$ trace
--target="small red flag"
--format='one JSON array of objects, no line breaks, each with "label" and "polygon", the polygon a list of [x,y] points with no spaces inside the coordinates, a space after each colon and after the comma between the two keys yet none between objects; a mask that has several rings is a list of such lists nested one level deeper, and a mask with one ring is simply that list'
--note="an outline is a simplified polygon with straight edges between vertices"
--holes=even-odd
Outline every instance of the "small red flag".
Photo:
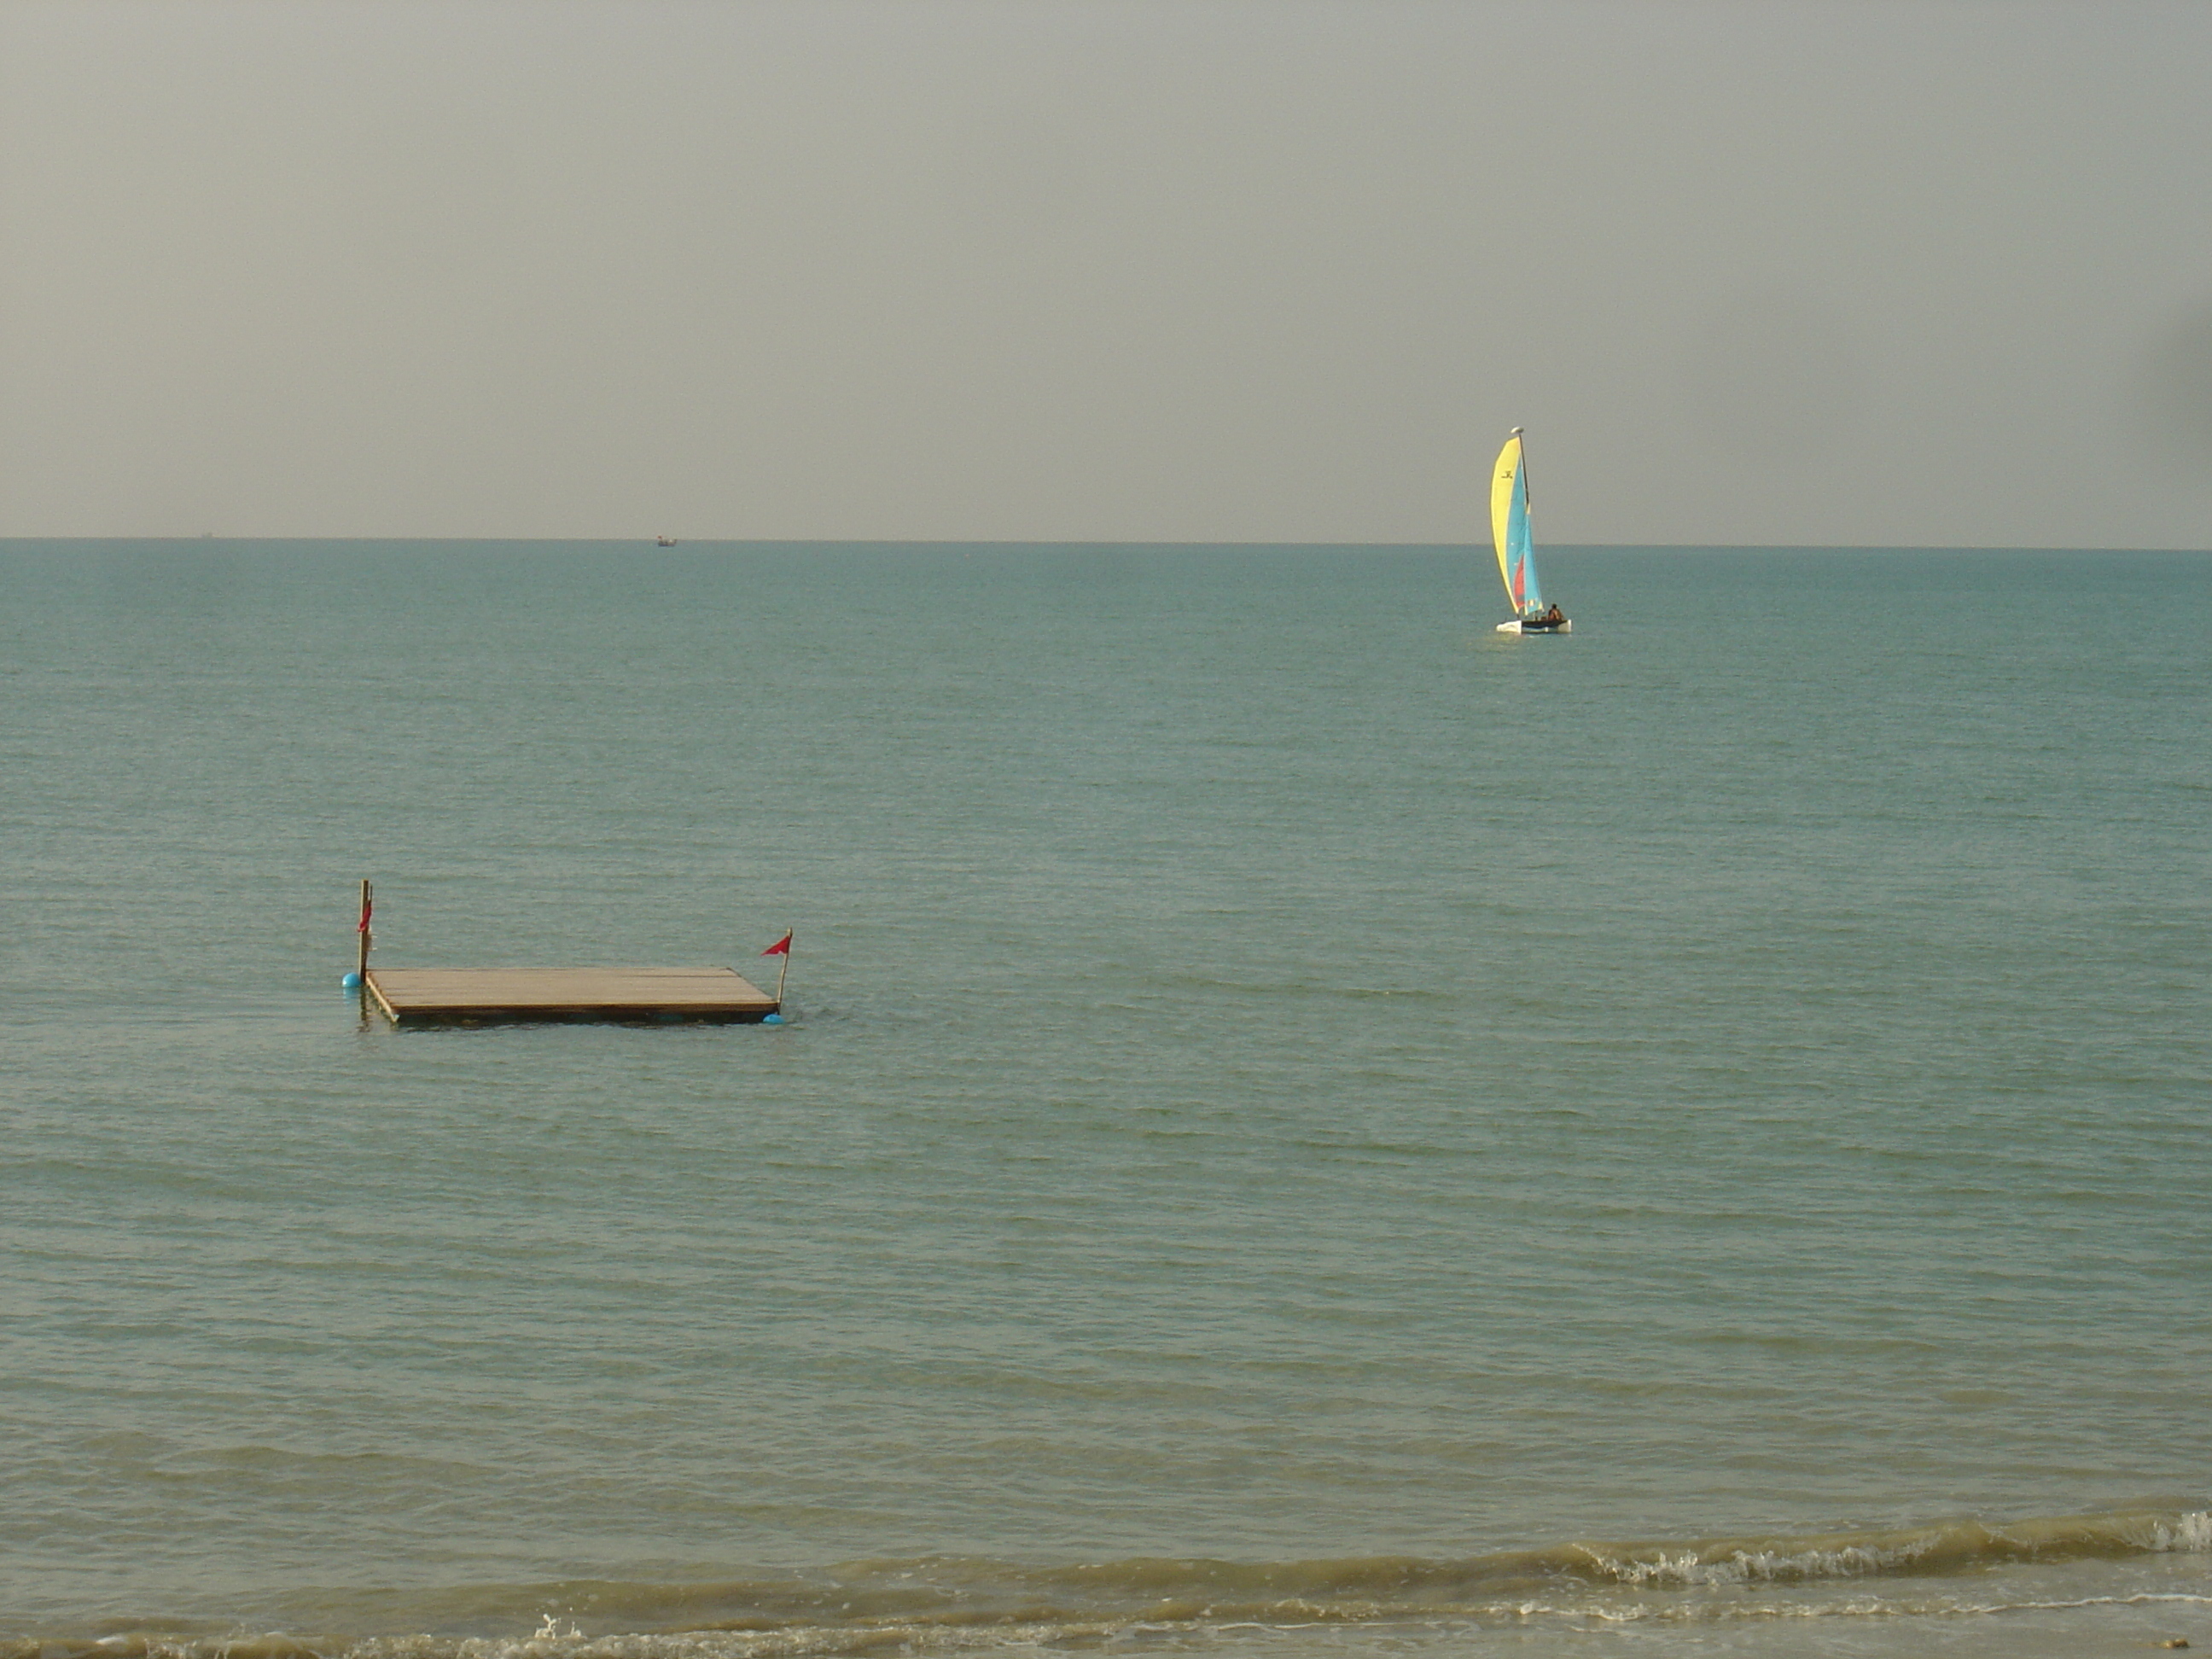
[{"label": "small red flag", "polygon": [[357,931],[363,933],[369,932],[373,908],[373,900],[364,894]]},{"label": "small red flag", "polygon": [[788,955],[790,949],[793,935],[789,931],[776,942],[760,953],[763,957],[776,955]]}]

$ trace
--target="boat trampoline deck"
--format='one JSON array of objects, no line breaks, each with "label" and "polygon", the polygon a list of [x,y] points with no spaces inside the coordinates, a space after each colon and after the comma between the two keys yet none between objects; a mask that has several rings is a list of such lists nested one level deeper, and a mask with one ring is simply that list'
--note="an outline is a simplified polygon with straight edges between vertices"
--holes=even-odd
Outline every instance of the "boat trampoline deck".
[{"label": "boat trampoline deck", "polygon": [[726,966],[704,968],[462,969],[368,969],[364,988],[395,1025],[503,1024],[545,1022],[752,1023],[780,1010],[778,1001]]}]

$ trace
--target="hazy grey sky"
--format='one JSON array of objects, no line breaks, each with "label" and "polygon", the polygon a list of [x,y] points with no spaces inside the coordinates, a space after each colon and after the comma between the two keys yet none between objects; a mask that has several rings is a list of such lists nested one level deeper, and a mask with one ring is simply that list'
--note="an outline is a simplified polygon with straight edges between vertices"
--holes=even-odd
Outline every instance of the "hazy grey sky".
[{"label": "hazy grey sky", "polygon": [[1510,426],[1528,427],[1540,540],[2212,546],[2212,4],[1899,3],[802,3],[0,2],[0,535],[308,535],[1470,541],[1484,536],[1488,462]]}]

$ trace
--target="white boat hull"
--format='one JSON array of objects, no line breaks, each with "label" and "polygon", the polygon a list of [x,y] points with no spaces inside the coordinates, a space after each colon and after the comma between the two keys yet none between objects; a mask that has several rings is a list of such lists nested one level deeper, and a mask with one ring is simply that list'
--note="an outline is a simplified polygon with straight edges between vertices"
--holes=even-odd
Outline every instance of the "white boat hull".
[{"label": "white boat hull", "polygon": [[1497,625],[1495,631],[1504,634],[1565,634],[1571,632],[1571,620],[1565,620],[1555,625],[1547,627],[1526,627],[1517,620]]}]

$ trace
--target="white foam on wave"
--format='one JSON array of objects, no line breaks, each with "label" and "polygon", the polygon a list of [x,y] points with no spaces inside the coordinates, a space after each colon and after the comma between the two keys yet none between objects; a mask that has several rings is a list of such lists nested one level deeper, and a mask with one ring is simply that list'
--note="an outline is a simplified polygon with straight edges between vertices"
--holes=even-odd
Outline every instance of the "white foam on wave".
[{"label": "white foam on wave", "polygon": [[1695,1550],[1645,1558],[1611,1558],[1593,1549],[1589,1559],[1606,1575],[1627,1588],[1736,1586],[1759,1583],[1869,1577],[1908,1566],[1929,1553],[1937,1540],[1931,1539],[1892,1547],[1857,1545],[1787,1551],[1735,1551],[1720,1559],[1708,1559]]},{"label": "white foam on wave", "polygon": [[2182,1515],[2170,1525],[2161,1522],[2155,1526],[2154,1548],[2159,1552],[2212,1553],[2212,1511],[2194,1511]]}]

